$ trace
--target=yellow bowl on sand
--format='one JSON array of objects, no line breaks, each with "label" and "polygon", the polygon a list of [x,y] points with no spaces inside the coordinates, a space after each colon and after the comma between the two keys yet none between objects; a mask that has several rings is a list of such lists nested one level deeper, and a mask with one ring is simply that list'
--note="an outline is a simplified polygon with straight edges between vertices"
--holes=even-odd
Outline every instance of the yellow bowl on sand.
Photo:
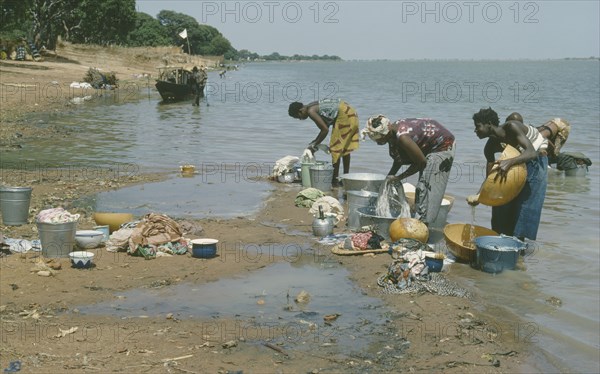
[{"label": "yellow bowl on sand", "polygon": [[97,225],[108,225],[111,233],[118,230],[122,224],[135,220],[133,214],[129,213],[117,213],[101,212],[97,212],[93,214],[93,218]]}]

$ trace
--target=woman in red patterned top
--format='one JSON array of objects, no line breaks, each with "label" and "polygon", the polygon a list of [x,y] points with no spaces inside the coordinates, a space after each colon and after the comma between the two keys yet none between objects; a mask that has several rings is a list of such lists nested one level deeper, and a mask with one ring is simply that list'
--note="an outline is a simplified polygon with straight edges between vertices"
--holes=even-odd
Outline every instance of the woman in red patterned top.
[{"label": "woman in red patterned top", "polygon": [[[380,145],[388,144],[390,157],[394,160],[392,166],[388,173],[388,179],[404,179],[418,172],[419,176],[415,197],[416,218],[427,224],[433,222],[437,216],[443,199],[454,157],[454,146],[455,138],[452,133],[435,120],[426,118],[410,118],[398,120],[392,123],[389,119],[382,115],[370,117],[365,128],[362,132]],[[405,171],[396,176],[396,174],[402,165],[409,165]]]}]

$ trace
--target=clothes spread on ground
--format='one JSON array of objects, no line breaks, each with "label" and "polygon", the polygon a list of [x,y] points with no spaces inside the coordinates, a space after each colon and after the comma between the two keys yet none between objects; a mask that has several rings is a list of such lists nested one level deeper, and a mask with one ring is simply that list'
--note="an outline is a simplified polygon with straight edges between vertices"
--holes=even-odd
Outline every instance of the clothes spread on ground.
[{"label": "clothes spread on ground", "polygon": [[373,231],[369,230],[370,231],[356,233],[346,240],[344,244],[344,248],[355,250],[382,249],[382,244],[385,240],[382,236]]},{"label": "clothes spread on ground", "polygon": [[[129,239],[129,248],[128,252],[133,255],[142,255],[147,258],[156,256],[157,247],[161,247],[160,251],[171,253],[182,254],[187,252],[187,242],[182,241],[183,234],[178,224],[166,215],[154,213],[148,213],[142,220],[133,230]],[[174,242],[183,245],[167,245]]]},{"label": "clothes spread on ground", "polygon": [[388,267],[387,273],[378,277],[377,284],[384,289],[382,292],[392,294],[410,294],[427,292],[444,296],[470,297],[469,292],[455,283],[448,281],[442,274],[430,272],[426,262],[426,257],[436,256],[436,252],[431,252],[430,246],[414,239],[404,238],[393,243],[388,250],[392,253],[393,261]]},{"label": "clothes spread on ground", "polygon": [[312,188],[307,188],[303,190],[298,193],[295,199],[295,206],[300,207],[311,208],[314,202],[321,197],[326,196],[323,192],[318,189],[310,187]]}]

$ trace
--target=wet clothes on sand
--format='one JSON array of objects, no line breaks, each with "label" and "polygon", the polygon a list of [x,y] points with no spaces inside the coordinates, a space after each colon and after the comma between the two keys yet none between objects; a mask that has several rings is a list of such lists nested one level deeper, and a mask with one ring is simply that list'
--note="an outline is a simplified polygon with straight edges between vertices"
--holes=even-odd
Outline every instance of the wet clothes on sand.
[{"label": "wet clothes on sand", "polygon": [[181,229],[177,223],[166,215],[154,213],[148,213],[142,220],[133,230],[129,239],[129,247],[128,252],[132,255],[141,255],[147,258],[151,258],[156,257],[158,251],[170,254],[186,254],[188,241],[183,236]]}]

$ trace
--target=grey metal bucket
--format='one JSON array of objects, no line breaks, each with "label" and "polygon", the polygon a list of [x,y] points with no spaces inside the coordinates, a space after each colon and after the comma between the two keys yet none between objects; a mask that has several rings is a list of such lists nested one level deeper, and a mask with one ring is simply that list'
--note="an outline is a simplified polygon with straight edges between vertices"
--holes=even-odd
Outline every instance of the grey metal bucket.
[{"label": "grey metal bucket", "polygon": [[[393,221],[397,219],[394,217],[382,217],[376,215],[376,207],[363,207],[358,209],[360,226],[375,226],[376,232],[387,240],[390,240],[389,231],[389,227]],[[398,217],[397,213],[395,216]]]},{"label": "grey metal bucket", "polygon": [[357,229],[361,227],[360,221],[360,217],[358,211],[359,208],[368,207],[372,207],[376,206],[379,194],[374,192],[366,191],[347,191],[348,213],[348,219],[347,223],[349,229]]},{"label": "grey metal bucket", "polygon": [[313,166],[318,165],[323,165],[326,163],[322,161],[316,161],[314,162],[305,162],[301,163],[300,171],[301,177],[301,181],[302,185],[304,188],[308,188],[312,187],[311,184],[310,168]]},{"label": "grey metal bucket", "polygon": [[348,173],[341,175],[341,177],[343,184],[344,190],[347,194],[350,191],[357,191],[362,190],[374,192],[379,192],[382,185],[386,179],[386,175],[382,174],[368,173]]},{"label": "grey metal bucket", "polygon": [[28,220],[31,195],[32,191],[32,187],[0,187],[0,210],[2,214],[3,224],[7,226],[14,226],[27,224]]},{"label": "grey metal bucket", "polygon": [[76,220],[75,222],[59,223],[55,223],[37,222],[38,232],[42,248],[42,256],[50,258],[56,258],[69,257],[69,253],[72,252],[75,242],[75,237],[77,225]]},{"label": "grey metal bucket", "polygon": [[322,191],[328,191],[332,189],[333,167],[328,164],[318,164],[310,167],[310,179],[311,187],[318,189]]}]

